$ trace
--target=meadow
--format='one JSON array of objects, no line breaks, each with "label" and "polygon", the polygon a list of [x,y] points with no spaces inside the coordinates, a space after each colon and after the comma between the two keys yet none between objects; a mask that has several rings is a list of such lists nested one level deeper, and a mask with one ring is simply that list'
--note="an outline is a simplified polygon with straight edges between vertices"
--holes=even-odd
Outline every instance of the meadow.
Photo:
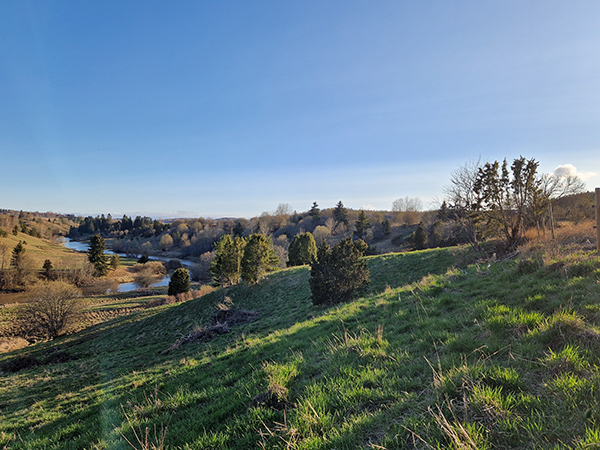
[{"label": "meadow", "polygon": [[[132,306],[130,313],[103,320],[68,336],[0,355],[0,449],[236,449],[259,448],[336,449],[450,448],[471,449],[500,448],[593,448],[600,445],[600,383],[598,355],[600,348],[600,257],[587,247],[529,246],[518,255],[501,261],[458,247],[367,257],[372,282],[351,302],[327,308],[311,305],[307,266],[276,271],[256,285],[236,285],[184,302],[154,306],[162,294],[128,299],[105,297],[103,309]],[[220,320],[236,313],[249,321],[231,322],[222,333],[216,331]]]}]

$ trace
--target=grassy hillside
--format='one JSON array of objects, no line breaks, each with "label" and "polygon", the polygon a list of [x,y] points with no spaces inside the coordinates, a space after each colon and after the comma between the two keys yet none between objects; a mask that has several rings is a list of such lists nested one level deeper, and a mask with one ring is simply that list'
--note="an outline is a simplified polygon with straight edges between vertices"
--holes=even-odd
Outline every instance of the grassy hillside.
[{"label": "grassy hillside", "polygon": [[66,268],[79,267],[83,261],[87,259],[86,255],[75,252],[66,248],[59,243],[54,241],[30,236],[24,233],[19,232],[15,237],[11,232],[5,237],[0,237],[0,244],[6,247],[6,252],[0,254],[0,267],[9,267],[13,248],[20,242],[25,242],[26,254],[32,259],[33,265],[41,270],[45,260],[49,258],[55,268]]},{"label": "grassy hillside", "polygon": [[[15,449],[98,449],[153,448],[194,449],[299,448],[303,449],[410,448],[589,448],[600,445],[599,309],[600,258],[585,252],[562,254],[532,250],[520,260],[472,264],[465,249],[445,249],[368,257],[373,282],[356,301],[329,309],[311,306],[307,267],[278,271],[256,286],[234,286],[185,303],[142,309],[64,338],[0,356],[6,370],[19,354],[35,358],[41,365],[16,372],[5,372],[0,378],[0,447]],[[230,332],[209,338],[212,317],[217,311],[221,319],[236,309],[259,313],[256,320],[228,327]],[[205,341],[184,343],[203,329]]]}]

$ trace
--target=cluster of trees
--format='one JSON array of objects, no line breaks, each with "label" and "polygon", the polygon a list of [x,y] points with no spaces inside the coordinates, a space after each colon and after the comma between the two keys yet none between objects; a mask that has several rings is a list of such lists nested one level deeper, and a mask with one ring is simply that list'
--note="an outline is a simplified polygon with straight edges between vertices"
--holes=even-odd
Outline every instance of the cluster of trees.
[{"label": "cluster of trees", "polygon": [[445,188],[446,197],[434,220],[429,225],[427,239],[429,246],[448,245],[465,242],[478,246],[483,239],[498,238],[502,241],[504,250],[510,251],[523,242],[525,231],[530,228],[536,228],[539,234],[545,234],[548,229],[553,233],[554,225],[553,209],[555,205],[568,198],[572,198],[583,192],[585,185],[580,179],[574,176],[562,176],[538,173],[539,163],[534,159],[518,157],[510,165],[506,159],[482,164],[478,162],[464,165],[451,174],[451,184]]},{"label": "cluster of trees", "polygon": [[225,235],[215,244],[215,257],[210,267],[210,272],[216,285],[227,286],[236,284],[241,280],[253,284],[257,283],[265,274],[275,269],[280,262],[274,250],[271,239],[262,234],[256,233],[246,238],[237,236]]},{"label": "cluster of trees", "polygon": [[264,234],[272,239],[274,248],[282,263],[287,260],[287,250],[294,237],[305,232],[311,232],[318,245],[324,241],[334,243],[340,239],[353,235],[371,243],[387,238],[391,232],[396,213],[389,212],[348,210],[340,200],[333,208],[321,210],[316,201],[307,212],[297,213],[287,204],[281,204],[272,212],[264,212],[260,216],[249,219],[240,218],[236,219],[225,218],[221,219],[177,219],[166,223],[138,217],[133,223],[134,228],[130,230],[127,219],[113,220],[110,216],[86,217],[72,233],[74,238],[78,235],[99,233],[106,237],[120,238],[113,241],[113,250],[129,254],[157,254],[166,253],[179,257],[198,257],[213,251],[215,243],[224,235],[247,238],[253,234]]},{"label": "cluster of trees", "polygon": [[63,234],[67,231],[75,218],[73,215],[60,215],[52,213],[46,213],[30,212],[7,210],[0,210],[0,237],[4,237],[11,233],[16,237],[20,232],[36,238],[51,238],[58,235]]},{"label": "cluster of trees", "polygon": [[70,228],[69,235],[74,238],[87,235],[91,235],[96,233],[109,234],[113,233],[118,236],[121,236],[130,234],[134,236],[140,236],[148,238],[158,235],[170,227],[166,224],[158,220],[154,220],[149,217],[136,216],[135,220],[125,215],[120,219],[114,220],[109,212],[107,216],[103,215],[95,217],[90,216],[80,219],[80,223],[76,226]]},{"label": "cluster of trees", "polygon": [[50,259],[46,259],[41,266],[35,260],[27,251],[27,241],[21,239],[12,249],[4,243],[0,241],[0,290],[9,291],[22,291],[27,289],[37,281],[41,279],[52,280],[59,280],[76,285],[80,286],[91,280],[95,274],[95,269],[92,264],[84,263],[83,265],[72,268],[65,268],[55,269]]},{"label": "cluster of trees", "polygon": [[12,249],[10,253],[10,262],[8,267],[5,267],[5,257],[8,253],[8,248],[4,245],[0,245],[1,261],[2,259],[0,274],[0,288],[5,289],[22,290],[35,279],[33,261],[27,257],[26,252],[27,241],[19,241]]},{"label": "cluster of trees", "polygon": [[[361,259],[368,246],[364,241],[345,238],[332,247],[325,242],[317,249],[315,239],[309,231],[295,237],[290,246],[288,266],[311,265],[310,287],[314,304],[332,304],[349,300],[354,291],[369,282],[369,270]],[[221,238],[215,246],[216,255],[210,269],[214,284],[221,286],[230,286],[242,281],[255,285],[263,275],[276,267],[276,256],[272,249],[272,244],[269,238],[257,233],[246,239],[242,237],[226,235]]]}]

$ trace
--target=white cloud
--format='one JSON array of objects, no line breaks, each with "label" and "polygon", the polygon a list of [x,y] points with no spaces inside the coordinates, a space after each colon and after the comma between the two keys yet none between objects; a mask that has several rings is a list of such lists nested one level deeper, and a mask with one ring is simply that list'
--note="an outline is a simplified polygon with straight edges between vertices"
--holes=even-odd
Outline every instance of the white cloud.
[{"label": "white cloud", "polygon": [[565,165],[560,165],[554,170],[553,174],[558,177],[569,176],[576,176],[583,180],[587,180],[597,175],[593,172],[579,172],[575,166],[571,164],[563,164]]}]

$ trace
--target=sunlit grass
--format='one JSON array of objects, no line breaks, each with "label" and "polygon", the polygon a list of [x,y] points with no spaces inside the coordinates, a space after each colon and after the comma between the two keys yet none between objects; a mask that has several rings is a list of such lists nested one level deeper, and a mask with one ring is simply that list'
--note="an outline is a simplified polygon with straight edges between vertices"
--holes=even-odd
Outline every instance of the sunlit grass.
[{"label": "sunlit grass", "polygon": [[[600,405],[598,306],[600,290],[595,271],[555,276],[540,265],[531,270],[514,261],[476,263],[464,248],[367,257],[373,281],[351,302],[329,308],[312,306],[306,266],[275,272],[255,286],[238,285],[184,303],[145,308],[142,304],[153,299],[126,299],[100,306],[108,310],[127,305],[136,311],[92,326],[76,334],[0,357],[3,361],[25,352],[41,359],[57,346],[75,356],[73,360],[0,376],[0,445],[18,449],[132,448],[127,441],[140,448],[149,429],[147,444],[175,449],[322,448],[584,448],[597,442]],[[219,302],[260,313],[258,320],[239,325],[212,340],[169,350],[179,337],[208,324]]]}]

